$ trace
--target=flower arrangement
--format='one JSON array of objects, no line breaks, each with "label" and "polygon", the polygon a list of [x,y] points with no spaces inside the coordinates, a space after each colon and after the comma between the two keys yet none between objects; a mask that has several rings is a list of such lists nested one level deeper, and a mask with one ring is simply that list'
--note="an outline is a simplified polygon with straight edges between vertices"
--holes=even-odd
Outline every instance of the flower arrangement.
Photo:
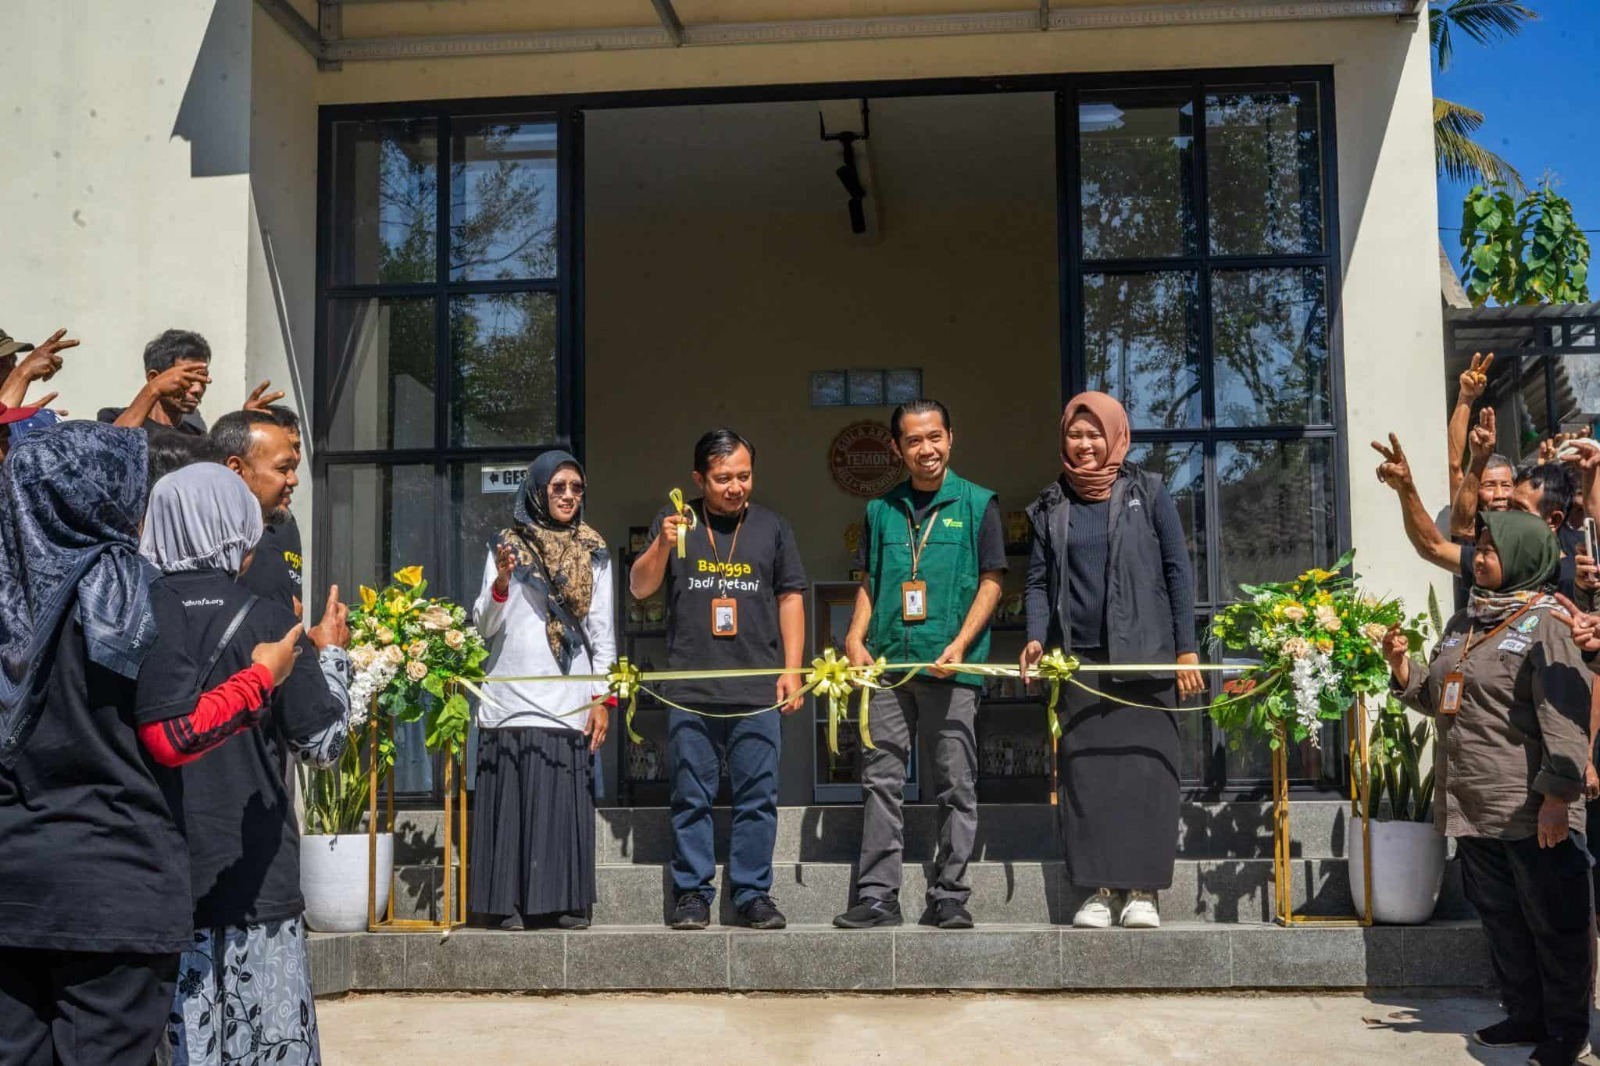
[{"label": "flower arrangement", "polygon": [[1210,710],[1213,720],[1235,740],[1252,735],[1265,736],[1276,749],[1280,734],[1295,743],[1320,744],[1320,723],[1341,720],[1357,698],[1386,695],[1390,673],[1379,644],[1391,626],[1401,626],[1414,650],[1422,648],[1427,624],[1423,615],[1407,619],[1403,605],[1397,599],[1379,599],[1360,592],[1353,577],[1343,575],[1355,555],[1349,551],[1329,569],[1310,569],[1291,582],[1239,586],[1248,599],[1221,611],[1211,629],[1218,648],[1260,656],[1260,661],[1226,684]]},{"label": "flower arrangement", "polygon": [[426,721],[425,741],[429,749],[457,755],[464,749],[470,717],[468,702],[454,682],[481,680],[488,651],[479,632],[468,623],[465,608],[443,600],[425,598],[427,585],[420,566],[411,566],[394,573],[394,581],[382,591],[360,586],[360,604],[350,611],[351,659],[354,675],[350,692],[353,711],[373,705],[399,722]]}]

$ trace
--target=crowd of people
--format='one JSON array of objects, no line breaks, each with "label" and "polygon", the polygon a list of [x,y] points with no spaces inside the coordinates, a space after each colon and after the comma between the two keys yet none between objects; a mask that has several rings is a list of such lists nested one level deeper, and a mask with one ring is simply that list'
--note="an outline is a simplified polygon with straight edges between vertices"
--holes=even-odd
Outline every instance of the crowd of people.
[{"label": "crowd of people", "polygon": [[29,404],[23,394],[57,373],[76,342],[59,331],[35,349],[0,332],[1,493],[0,520],[0,855],[0,1062],[22,1066],[205,1066],[245,1062],[320,1063],[299,876],[299,829],[287,773],[295,761],[325,766],[339,759],[348,739],[349,632],[336,587],[330,589],[317,625],[302,624],[300,536],[289,511],[300,461],[299,419],[265,383],[208,429],[197,412],[209,384],[207,343],[192,331],[168,330],[144,349],[145,384],[126,408],[103,410],[97,420],[64,421],[51,393]]},{"label": "crowd of people", "polygon": [[[299,888],[298,829],[288,771],[295,761],[331,766],[348,744],[349,630],[336,586],[305,625],[300,536],[290,510],[301,460],[300,421],[266,382],[208,427],[198,412],[209,385],[210,348],[197,333],[169,329],[144,349],[145,383],[129,404],[78,422],[27,392],[52,378],[76,343],[60,330],[37,348],[0,336],[0,854],[0,1062],[105,1066],[320,1061]],[[1396,698],[1437,721],[1437,826],[1456,841],[1468,897],[1482,921],[1507,1018],[1474,1034],[1487,1046],[1532,1045],[1534,1064],[1570,1063],[1586,1053],[1596,956],[1596,866],[1586,825],[1600,804],[1594,742],[1600,721],[1600,623],[1594,521],[1600,514],[1600,444],[1583,436],[1545,441],[1536,462],[1517,467],[1499,451],[1494,407],[1482,406],[1493,356],[1472,361],[1449,422],[1450,507],[1430,517],[1399,439],[1375,445],[1416,553],[1455,576],[1458,609],[1423,660],[1397,628],[1382,639]],[[1178,727],[1168,708],[1202,692],[1192,576],[1179,513],[1160,476],[1130,460],[1129,417],[1113,396],[1089,391],[1072,398],[1060,417],[1059,470],[1031,504],[1023,680],[1058,646],[1090,663],[1171,663],[1171,675],[1098,675],[1097,690],[1069,690],[1059,746],[1061,846],[1081,928],[1158,928],[1158,893],[1172,884],[1179,816]],[[728,673],[668,682],[672,850],[666,920],[673,929],[705,929],[717,891],[713,807],[725,769],[733,805],[725,884],[741,923],[764,930],[787,924],[772,894],[782,716],[802,707],[806,577],[791,523],[754,499],[757,446],[724,427],[705,433],[691,453],[696,497],[660,510],[626,580],[637,599],[665,590],[668,669]],[[469,906],[483,920],[506,929],[587,927],[595,900],[595,754],[609,733],[614,706],[591,680],[617,660],[611,555],[605,537],[584,520],[588,476],[575,455],[551,450],[534,462],[488,552],[473,617],[490,645],[490,675],[544,679],[488,682],[480,699]],[[931,733],[939,844],[919,921],[949,930],[973,926],[968,875],[978,830],[976,722],[982,678],[963,665],[985,661],[1008,554],[997,494],[955,472],[952,411],[928,398],[896,407],[888,423],[905,480],[867,505],[856,568],[863,574],[843,650],[852,664],[929,663],[929,669],[885,680],[870,698],[873,746],[861,752],[862,832],[854,895],[834,925],[858,930],[902,924],[903,794],[919,731]]]},{"label": "crowd of people", "polygon": [[1436,720],[1436,826],[1455,842],[1466,894],[1483,924],[1505,1019],[1474,1033],[1477,1043],[1492,1047],[1533,1046],[1530,1062],[1543,1066],[1572,1063],[1587,1054],[1594,986],[1600,843],[1589,832],[1589,820],[1600,813],[1600,781],[1594,768],[1600,697],[1593,675],[1600,646],[1600,616],[1592,614],[1597,586],[1594,519],[1600,516],[1600,446],[1585,435],[1559,434],[1540,444],[1536,461],[1519,467],[1499,451],[1495,407],[1473,408],[1485,393],[1493,354],[1475,356],[1462,377],[1448,432],[1451,506],[1435,520],[1428,517],[1399,438],[1372,445],[1382,457],[1376,476],[1398,493],[1407,535],[1421,558],[1456,574],[1457,611],[1444,627],[1426,660],[1413,654],[1398,628],[1384,638],[1394,693],[1404,704]]}]

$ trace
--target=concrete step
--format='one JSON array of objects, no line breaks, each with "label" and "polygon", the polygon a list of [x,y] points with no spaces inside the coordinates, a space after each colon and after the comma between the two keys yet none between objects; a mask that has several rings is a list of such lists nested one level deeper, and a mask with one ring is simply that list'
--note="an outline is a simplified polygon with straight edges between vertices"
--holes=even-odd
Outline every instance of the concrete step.
[{"label": "concrete step", "polygon": [[[1275,912],[1275,888],[1271,859],[1219,860],[1180,859],[1175,866],[1173,886],[1160,894],[1161,911],[1167,920],[1207,923],[1270,923]],[[1069,884],[1060,861],[973,862],[968,876],[974,892],[969,907],[981,922],[1067,924],[1087,893]],[[598,900],[592,917],[598,926],[658,925],[666,919],[672,894],[666,866],[636,863],[601,863],[597,868]],[[790,862],[775,864],[773,895],[792,924],[826,924],[853,899],[853,867],[850,863]],[[1339,915],[1353,913],[1346,859],[1295,859],[1293,870],[1295,907],[1301,913]],[[394,890],[396,917],[435,919],[442,909],[442,867],[435,865],[397,866]],[[901,897],[908,922],[921,915],[926,886],[934,871],[931,864],[907,863]],[[1450,863],[1436,916],[1442,919],[1467,918],[1473,914],[1462,896],[1458,866]],[[719,891],[713,920],[728,927],[739,924],[728,891]],[[724,885],[725,870],[719,867],[717,885]]]},{"label": "concrete step", "polygon": [[[1272,852],[1271,803],[1250,801],[1219,803],[1187,802],[1181,807],[1178,844],[1180,859],[1206,860],[1271,858]],[[779,808],[774,860],[781,863],[854,862],[859,854],[862,809],[855,804]],[[1055,807],[1038,804],[991,804],[981,806],[974,859],[984,861],[1052,861],[1062,857]],[[669,812],[666,808],[603,808],[596,813],[597,862],[662,864],[672,857]],[[1341,801],[1295,801],[1291,809],[1294,856],[1312,859],[1344,857],[1351,836],[1348,804]],[[399,811],[396,823],[396,863],[419,865],[440,862],[443,838],[443,810]],[[937,807],[929,804],[908,804],[905,808],[906,860],[924,862],[933,859],[937,841]],[[730,813],[724,807],[716,811],[718,858],[725,861]]]},{"label": "concrete step", "polygon": [[395,933],[314,935],[309,942],[313,981],[318,996],[354,991],[717,990],[889,991],[903,989],[1034,989],[1113,990],[1148,989],[1480,989],[1491,982],[1483,933],[1474,923],[1439,922],[1417,927],[1332,928],[1170,923],[1156,931],[1082,931],[1051,926],[983,924],[969,931],[941,931],[914,926],[856,932],[806,925],[775,932],[722,929],[677,933],[658,926],[520,933],[459,930],[449,935]]}]

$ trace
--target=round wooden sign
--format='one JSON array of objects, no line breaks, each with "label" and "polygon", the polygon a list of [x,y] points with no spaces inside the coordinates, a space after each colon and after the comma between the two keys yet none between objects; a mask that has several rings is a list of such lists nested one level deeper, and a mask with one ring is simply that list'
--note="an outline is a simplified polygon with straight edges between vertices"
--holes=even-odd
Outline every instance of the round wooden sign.
[{"label": "round wooden sign", "polygon": [[872,498],[882,495],[902,479],[903,469],[889,430],[881,423],[861,422],[845,427],[834,439],[829,450],[829,468],[834,481],[844,491],[857,497]]}]

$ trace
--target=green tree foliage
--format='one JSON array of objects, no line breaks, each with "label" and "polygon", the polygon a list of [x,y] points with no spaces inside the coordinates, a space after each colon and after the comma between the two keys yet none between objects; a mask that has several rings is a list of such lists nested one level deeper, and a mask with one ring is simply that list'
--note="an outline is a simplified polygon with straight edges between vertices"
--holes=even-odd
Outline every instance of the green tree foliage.
[{"label": "green tree foliage", "polygon": [[1527,305],[1588,301],[1587,277],[1590,244],[1573,219],[1572,205],[1547,185],[1518,202],[1505,186],[1474,186],[1464,198],[1461,230],[1463,285],[1475,307],[1493,301],[1501,305]]},{"label": "green tree foliage", "polygon": [[[1436,160],[1439,172],[1455,180],[1505,184],[1519,195],[1527,191],[1522,177],[1508,161],[1472,139],[1484,123],[1484,114],[1461,104],[1435,97],[1433,101]],[[1538,18],[1537,11],[1517,0],[1434,0],[1429,9],[1430,43],[1440,72],[1448,70],[1455,57],[1455,36],[1458,32],[1483,45],[1518,34],[1525,24]]]}]

